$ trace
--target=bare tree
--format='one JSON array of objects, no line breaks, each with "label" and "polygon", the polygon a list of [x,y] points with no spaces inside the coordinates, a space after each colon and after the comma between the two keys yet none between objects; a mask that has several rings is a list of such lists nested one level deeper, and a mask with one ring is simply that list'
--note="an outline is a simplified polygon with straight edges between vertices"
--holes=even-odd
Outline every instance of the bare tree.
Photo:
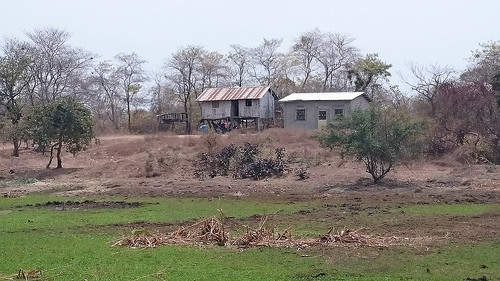
[{"label": "bare tree", "polygon": [[165,74],[162,72],[155,72],[153,75],[153,84],[150,88],[149,91],[151,95],[151,111],[156,114],[156,115],[161,114],[164,112],[164,102],[163,95],[165,87],[165,83],[164,78]]},{"label": "bare tree", "polygon": [[[359,57],[357,49],[352,46],[354,39],[345,35],[327,33],[322,36],[320,47],[314,55],[315,59],[320,63],[323,69],[322,73],[323,75],[323,91],[332,90],[346,90],[342,88],[343,83],[337,83],[339,82],[338,78],[346,76],[348,66],[354,62]],[[341,76],[336,75],[337,70],[343,72]]]},{"label": "bare tree", "polygon": [[169,112],[177,112],[183,107],[177,96],[174,92],[172,88],[172,84],[167,82],[165,71],[160,70],[153,73],[153,85],[150,87],[149,91],[151,98],[151,102],[150,111],[156,115]]},{"label": "bare tree", "polygon": [[281,68],[281,59],[283,55],[278,50],[282,43],[282,39],[264,39],[263,43],[257,47],[251,50],[253,63],[251,69],[250,75],[256,80],[258,84],[263,85],[273,85],[274,80],[278,77],[279,71]]},{"label": "bare tree", "polygon": [[122,53],[115,56],[119,63],[117,70],[118,78],[120,80],[126,108],[128,120],[128,129],[131,133],[131,106],[135,100],[140,91],[142,87],[142,83],[148,80],[144,70],[143,69],[143,65],[147,62],[142,59],[135,53],[129,54],[124,54]]},{"label": "bare tree", "polygon": [[436,117],[436,100],[439,94],[440,86],[453,80],[455,71],[448,67],[443,67],[436,65],[432,65],[428,67],[420,67],[413,64],[409,66],[414,78],[415,78],[415,82],[406,82],[415,92],[429,104],[430,108],[430,113],[431,117]]},{"label": "bare tree", "polygon": [[411,98],[406,94],[402,92],[398,85],[388,85],[388,87],[384,87],[381,97],[378,101],[382,104],[389,107],[401,112],[411,112]]},{"label": "bare tree", "polygon": [[81,92],[80,85],[81,78],[85,76],[92,63],[93,55],[81,49],[72,47],[68,43],[70,36],[69,32],[53,28],[39,29],[27,34],[28,37],[31,41],[32,47],[29,48],[30,52],[30,57],[33,63],[31,64],[33,77],[31,84],[30,100],[32,105],[39,104],[47,104],[53,102],[61,97],[74,95]]},{"label": "bare tree", "polygon": [[225,84],[225,80],[227,76],[227,67],[224,63],[224,56],[217,52],[203,52],[201,58],[199,69],[197,71],[201,77],[201,89],[195,93],[201,93],[206,88],[217,87],[221,85]]},{"label": "bare tree", "polygon": [[120,127],[120,122],[122,111],[122,107],[123,101],[121,97],[121,87],[118,75],[117,68],[113,65],[111,61],[103,61],[94,69],[94,82],[97,89],[95,99],[102,100],[100,106],[104,107],[106,118],[110,120],[117,131]]},{"label": "bare tree", "polygon": [[297,39],[292,47],[292,53],[298,62],[299,68],[302,70],[303,74],[301,85],[302,92],[305,90],[309,80],[316,68],[315,63],[317,63],[316,57],[318,56],[322,43],[322,36],[321,32],[317,29],[303,34]]},{"label": "bare tree", "polygon": [[[202,47],[198,46],[188,46],[179,50],[175,53],[172,56],[166,63],[167,72],[166,77],[171,84],[171,88],[177,93],[182,102],[184,107],[184,111],[189,113],[187,118],[191,119],[191,115],[193,111],[193,98],[196,98],[199,93],[198,86],[201,82],[198,71],[201,67],[203,55],[207,52]],[[186,130],[189,134],[191,131],[191,120],[186,123]]]},{"label": "bare tree", "polygon": [[226,59],[228,65],[227,69],[229,73],[228,75],[231,82],[240,87],[247,81],[247,77],[251,58],[250,57],[250,49],[246,48],[239,45],[231,45],[231,50],[228,54]]},{"label": "bare tree", "polygon": [[297,86],[296,81],[300,81],[300,72],[297,65],[297,62],[294,57],[290,54],[282,54],[279,58],[279,67],[276,71],[274,75],[273,82],[272,86],[279,98],[283,97],[297,90]]}]

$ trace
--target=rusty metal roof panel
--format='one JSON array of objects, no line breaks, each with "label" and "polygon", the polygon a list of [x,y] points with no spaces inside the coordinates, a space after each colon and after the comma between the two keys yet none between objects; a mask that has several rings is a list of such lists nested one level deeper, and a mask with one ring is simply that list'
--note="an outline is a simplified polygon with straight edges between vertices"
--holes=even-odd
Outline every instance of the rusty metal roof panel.
[{"label": "rusty metal roof panel", "polygon": [[212,101],[232,100],[253,99],[260,99],[269,91],[270,87],[269,86],[265,87],[242,87],[220,88],[211,88],[205,89],[201,95],[195,100],[199,102]]}]

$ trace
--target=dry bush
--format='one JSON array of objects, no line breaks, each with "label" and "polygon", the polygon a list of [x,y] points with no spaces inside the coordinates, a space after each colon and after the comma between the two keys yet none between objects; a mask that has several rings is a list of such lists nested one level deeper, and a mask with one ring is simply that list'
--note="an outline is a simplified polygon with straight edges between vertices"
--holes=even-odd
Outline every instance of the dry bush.
[{"label": "dry bush", "polygon": [[[207,153],[203,159],[199,158],[197,172],[203,171],[201,179],[206,176],[213,177],[220,174],[227,174],[229,168],[219,173],[220,168],[216,168],[218,161],[215,153],[219,151],[224,147],[228,147],[232,145],[239,147],[243,147],[250,143],[259,146],[259,161],[255,161],[251,163],[253,165],[233,165],[238,163],[232,163],[232,170],[236,177],[241,178],[248,177],[241,175],[256,174],[250,178],[259,179],[270,174],[265,172],[271,170],[270,167],[276,167],[275,162],[286,163],[286,170],[292,170],[299,169],[301,172],[296,176],[306,178],[310,176],[306,170],[307,168],[319,166],[332,160],[336,154],[334,152],[323,149],[316,140],[311,137],[313,133],[308,131],[273,128],[256,134],[241,134],[239,130],[234,130],[227,134],[221,135],[212,133],[210,134],[202,135],[201,140],[203,149],[201,153]],[[274,161],[276,156],[276,147],[280,147],[286,150],[285,158],[278,161]],[[287,167],[289,163],[296,166]],[[235,159],[236,162],[241,162],[241,160]],[[235,155],[236,159],[241,155]]]},{"label": "dry bush", "polygon": [[158,165],[157,160],[153,153],[152,153],[149,151],[147,151],[147,157],[145,161],[145,176],[148,177],[155,177],[160,175],[160,174],[157,170],[156,172]]},{"label": "dry bush", "polygon": [[449,158],[450,156],[453,160],[462,164],[472,164],[474,160],[473,159],[472,152],[468,147],[464,146],[461,146],[456,148],[449,153]]},{"label": "dry bush", "polygon": [[488,164],[495,160],[494,154],[491,149],[491,148],[485,145],[481,145],[481,143],[467,143],[458,147],[457,147],[450,152],[449,155],[453,160],[462,164],[466,164],[470,165],[475,164]]},{"label": "dry bush", "polygon": [[298,177],[299,180],[304,180],[309,178],[310,176],[306,168],[302,167],[295,171],[295,176]]},{"label": "dry bush", "polygon": [[259,180],[274,176],[281,176],[288,171],[288,166],[285,159],[285,148],[278,148],[274,149],[273,157],[260,157],[261,153],[261,145],[257,144],[252,144],[247,142],[243,145],[237,145],[233,143],[216,151],[199,153],[194,160],[195,169],[194,176],[201,180],[205,179],[207,176],[211,178],[219,175],[224,176],[232,174],[233,178],[237,178],[241,179],[250,178],[255,180]]},{"label": "dry bush", "polygon": [[158,168],[162,170],[163,171],[171,171],[176,168],[181,161],[182,160],[181,155],[180,153],[174,151],[173,153],[165,154],[166,153],[160,154],[161,155],[156,158],[157,165],[158,163]]},{"label": "dry bush", "polygon": [[[143,146],[147,147],[149,156],[146,162],[145,168],[152,166],[154,171],[152,177],[165,172],[170,172],[178,168],[192,159],[192,158],[197,152],[201,146],[201,141],[199,137],[193,136],[183,136],[173,135],[170,133],[163,133],[145,137],[145,140]],[[145,174],[148,178],[148,173]]]},{"label": "dry bush", "polygon": [[213,153],[220,148],[221,139],[220,135],[211,131],[201,136],[201,142],[204,149],[210,153]]}]

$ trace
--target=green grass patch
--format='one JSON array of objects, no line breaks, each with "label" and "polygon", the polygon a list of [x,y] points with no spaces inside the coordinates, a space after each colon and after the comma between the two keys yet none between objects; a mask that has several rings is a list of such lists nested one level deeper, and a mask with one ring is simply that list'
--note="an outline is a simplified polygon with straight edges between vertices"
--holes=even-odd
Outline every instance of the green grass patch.
[{"label": "green grass patch", "polygon": [[[14,198],[0,198],[0,280],[15,275],[20,268],[25,270],[42,269],[44,280],[289,280],[460,280],[485,277],[489,280],[500,280],[500,242],[493,240],[475,241],[416,247],[397,246],[384,248],[374,247],[315,247],[303,249],[291,248],[259,248],[242,250],[216,246],[166,246],[153,249],[132,249],[118,246],[112,247],[113,241],[125,235],[131,235],[130,231],[123,231],[128,223],[140,222],[153,223],[182,223],[220,215],[218,209],[223,209],[225,217],[255,223],[251,216],[256,215],[268,216],[268,223],[279,231],[290,226],[294,236],[316,236],[323,233],[331,226],[342,227],[371,226],[375,227],[396,216],[402,216],[406,219],[432,219],[444,215],[456,215],[471,216],[498,212],[500,204],[467,204],[419,205],[400,208],[393,212],[389,208],[375,212],[369,208],[352,213],[341,208],[324,205],[316,201],[295,203],[254,201],[249,199],[209,198],[136,198],[114,197],[63,197],[41,194]],[[89,199],[98,202],[141,202],[142,206],[135,208],[121,208],[61,209],[34,206],[52,201],[64,202],[69,200],[82,202]]]},{"label": "green grass patch", "polygon": [[[326,264],[320,260],[308,260],[303,262],[301,256],[291,249],[253,249],[242,252],[237,250],[218,247],[199,248],[195,247],[163,247],[155,249],[131,249],[119,247],[111,247],[111,242],[123,235],[123,229],[116,225],[138,222],[161,222],[170,223],[196,220],[220,215],[218,210],[223,209],[225,217],[244,218],[257,214],[264,215],[292,213],[307,207],[306,204],[280,203],[267,203],[220,198],[147,198],[89,197],[62,197],[39,194],[15,198],[0,198],[0,261],[0,276],[6,276],[16,273],[19,268],[27,270],[38,268],[44,270],[46,278],[57,280],[136,280],[211,280],[234,280],[236,272],[239,280],[275,280],[284,279],[293,280],[294,271],[311,272],[311,268],[319,267],[321,272],[329,271]],[[65,202],[69,200],[82,202],[88,200],[115,202],[122,201],[143,203],[141,207],[118,209],[67,209],[63,210],[46,206],[41,207],[36,205],[54,201]],[[269,263],[270,258],[277,262]],[[290,266],[295,267],[292,272]]]},{"label": "green grass patch", "polygon": [[79,233],[64,231],[33,231],[18,233],[5,233],[1,234],[0,259],[0,277],[15,274],[19,268],[30,270],[36,268],[41,269],[47,280],[210,280],[297,280],[296,276],[299,272],[301,276],[333,274],[326,263],[318,258],[305,258],[295,249],[250,249],[243,251],[221,247],[181,247],[167,246],[154,249],[132,249],[120,247],[111,247],[111,241],[116,238],[110,233],[104,233],[97,231],[86,231]]},{"label": "green grass patch", "polygon": [[408,215],[448,215],[465,216],[469,216],[478,215],[486,213],[493,213],[500,214],[500,203],[474,204],[465,203],[460,204],[440,204],[418,205],[409,206],[402,209],[398,209],[397,212],[404,211]]},{"label": "green grass patch", "polygon": [[320,248],[303,250],[262,248],[241,251],[222,247],[187,247],[167,246],[154,249],[133,249],[118,247],[110,247],[114,235],[97,231],[90,231],[82,233],[44,232],[30,231],[32,232],[2,234],[0,250],[0,277],[15,274],[20,267],[26,270],[37,268],[43,270],[46,280],[135,280],[142,278],[141,280],[463,280],[468,277],[475,278],[485,276],[490,280],[498,280],[500,269],[500,243],[484,243],[473,245],[450,245],[426,252],[412,248],[344,248],[324,249]]},{"label": "green grass patch", "polygon": [[[14,198],[0,198],[0,220],[2,227],[1,231],[16,231],[49,228],[54,229],[115,224],[127,224],[140,222],[163,223],[173,223],[220,216],[219,210],[223,210],[225,217],[243,218],[257,214],[290,213],[306,207],[306,204],[278,203],[262,203],[249,201],[220,198],[140,198],[131,199],[111,197],[107,198],[89,197],[59,197],[44,195],[37,195]],[[95,200],[96,202],[103,201],[112,201],[141,202],[142,206],[137,208],[89,209],[68,209],[64,210],[47,207],[38,207],[34,205],[54,201],[64,202],[68,200],[75,201]]]},{"label": "green grass patch", "polygon": [[470,245],[460,244],[452,244],[430,249],[420,249],[411,247],[371,248],[352,249],[346,248],[338,248],[329,250],[319,249],[320,255],[327,256],[336,277],[331,280],[433,280],[438,281],[476,279],[484,276],[489,280],[500,280],[500,243],[496,241]]}]

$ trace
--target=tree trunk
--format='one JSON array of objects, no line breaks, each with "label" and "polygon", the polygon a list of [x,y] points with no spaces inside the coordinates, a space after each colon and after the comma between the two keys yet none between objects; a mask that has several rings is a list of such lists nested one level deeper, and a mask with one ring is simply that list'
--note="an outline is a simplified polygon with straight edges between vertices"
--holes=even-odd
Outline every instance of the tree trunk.
[{"label": "tree trunk", "polygon": [[128,122],[128,129],[129,133],[132,133],[131,126],[131,115],[130,104],[130,100],[127,96],[127,106]]},{"label": "tree trunk", "polygon": [[17,157],[19,157],[19,155],[20,141],[18,137],[13,137],[12,141],[13,145],[13,149],[12,156]]},{"label": "tree trunk", "polygon": [[118,131],[120,129],[119,122],[116,111],[116,107],[113,102],[110,106],[111,111],[111,115],[110,117],[108,112],[108,117],[112,123],[116,131]]},{"label": "tree trunk", "polygon": [[184,111],[188,113],[188,117],[186,121],[186,134],[191,134],[191,114],[192,116],[191,104],[189,100],[189,96],[186,96],[188,97],[184,99]]},{"label": "tree trunk", "polygon": [[49,161],[46,167],[48,169],[49,169],[53,159],[53,151],[55,147],[57,144],[57,143],[51,146]]},{"label": "tree trunk", "polygon": [[57,147],[57,167],[55,168],[60,169],[62,168],[61,149],[62,151],[62,142],[59,142],[58,146]]}]

